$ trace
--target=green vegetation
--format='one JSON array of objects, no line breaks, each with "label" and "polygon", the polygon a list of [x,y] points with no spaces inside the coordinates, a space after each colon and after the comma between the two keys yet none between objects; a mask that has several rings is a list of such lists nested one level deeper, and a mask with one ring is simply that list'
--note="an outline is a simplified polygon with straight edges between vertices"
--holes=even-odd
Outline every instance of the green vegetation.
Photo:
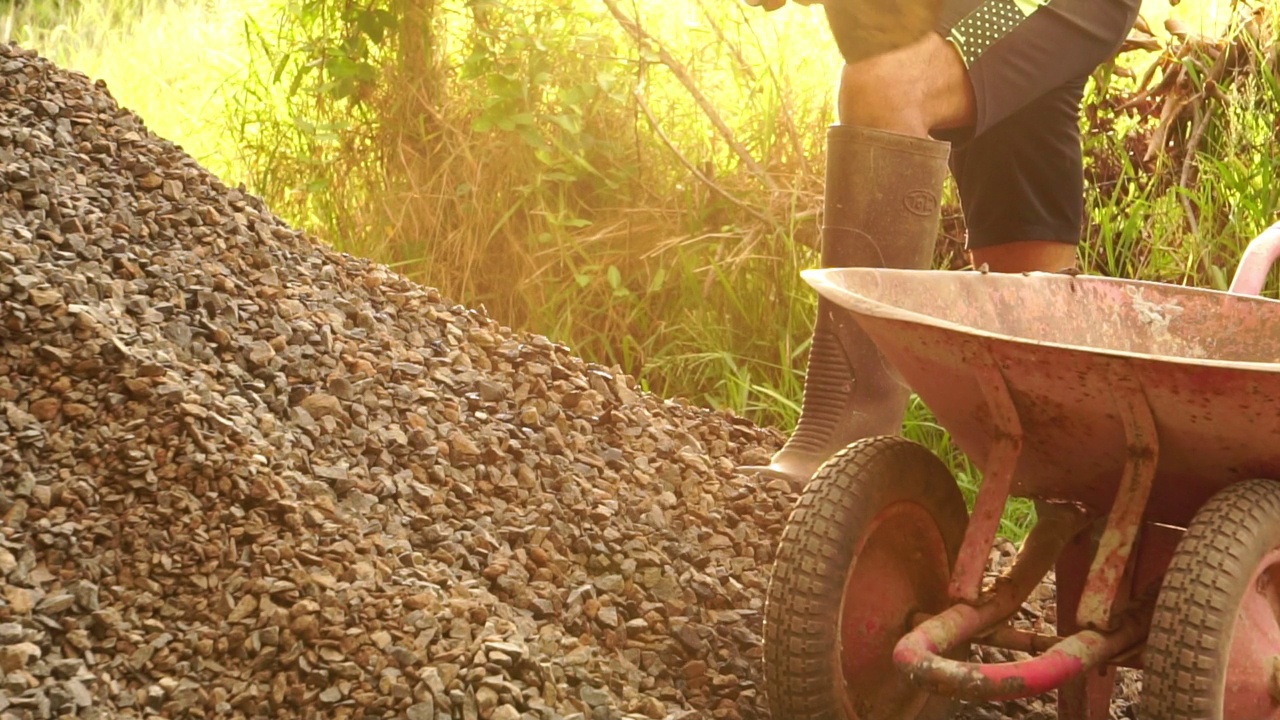
[{"label": "green vegetation", "polygon": [[115,98],[144,118],[149,128],[180,145],[213,172],[227,179],[237,177],[240,158],[228,127],[234,115],[226,103],[228,89],[245,70],[246,56],[243,26],[245,13],[270,13],[268,0],[237,0],[233,3],[189,2],[178,0],[18,0],[17,7],[0,0],[0,39],[36,49],[60,65],[104,80]]},{"label": "green vegetation", "polygon": [[[788,428],[796,416],[814,301],[798,270],[815,264],[824,127],[831,122],[836,57],[819,9],[794,6],[769,15],[734,0],[680,0],[646,5],[616,0],[374,0],[347,4],[318,0],[59,0],[28,0],[1,13],[5,36],[108,83],[115,96],[229,182],[243,182],[287,219],[347,252],[371,256],[470,305],[482,305],[509,325],[552,335],[589,359],[621,367],[654,391]],[[1129,53],[1097,74],[1086,99],[1089,227],[1081,258],[1090,272],[1224,288],[1244,242],[1274,220],[1280,197],[1277,125],[1276,19],[1238,3],[1149,1],[1145,14],[1155,35],[1149,50]],[[908,417],[908,432],[952,459],[959,478],[971,489],[976,475],[917,402]],[[952,207],[936,259],[940,266],[962,265],[960,223]],[[1031,514],[1023,505],[1010,511],[1006,532],[1018,536]],[[1162,24],[1172,16],[1195,32],[1170,34]]]}]

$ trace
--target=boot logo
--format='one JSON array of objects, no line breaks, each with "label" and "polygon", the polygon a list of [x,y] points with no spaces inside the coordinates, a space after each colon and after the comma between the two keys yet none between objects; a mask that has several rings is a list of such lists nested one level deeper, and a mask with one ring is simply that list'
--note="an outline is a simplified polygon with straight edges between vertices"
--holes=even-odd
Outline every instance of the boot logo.
[{"label": "boot logo", "polygon": [[926,190],[912,190],[905,195],[904,200],[904,207],[911,213],[922,216],[927,216],[932,214],[938,210],[938,199],[934,194]]}]

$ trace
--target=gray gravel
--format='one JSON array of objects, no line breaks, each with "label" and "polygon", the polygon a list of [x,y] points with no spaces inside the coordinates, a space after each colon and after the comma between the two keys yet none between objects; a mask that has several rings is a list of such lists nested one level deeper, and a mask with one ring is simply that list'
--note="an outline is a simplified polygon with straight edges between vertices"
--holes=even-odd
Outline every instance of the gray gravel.
[{"label": "gray gravel", "polygon": [[[374,264],[327,250],[288,226],[244,190],[227,187],[113,101],[105,87],[9,45],[0,48],[0,718],[107,717],[406,717],[415,720],[524,720],[564,718],[762,718],[760,623],[772,549],[794,499],[782,482],[764,485],[733,470],[768,458],[784,438],[738,418],[645,394],[621,372],[585,362],[547,338],[517,332]],[[966,717],[1045,717],[1038,703],[973,710]]]}]

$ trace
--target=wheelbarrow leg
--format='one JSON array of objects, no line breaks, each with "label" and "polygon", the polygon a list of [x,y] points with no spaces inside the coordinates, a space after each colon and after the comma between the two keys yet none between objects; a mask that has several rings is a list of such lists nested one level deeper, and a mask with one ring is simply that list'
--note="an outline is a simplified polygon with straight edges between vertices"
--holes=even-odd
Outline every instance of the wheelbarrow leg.
[{"label": "wheelbarrow leg", "polygon": [[1070,681],[1058,690],[1058,699],[1057,704],[1059,720],[1108,720],[1110,713],[1110,702],[1115,680],[1115,669],[1112,665],[1089,672],[1077,679]]},{"label": "wheelbarrow leg", "polygon": [[[1088,531],[1080,534],[1064,548],[1056,565],[1057,609],[1057,631],[1060,636],[1067,636],[1082,629],[1076,623],[1077,608],[1093,555]],[[1109,665],[1098,668],[1070,681],[1057,690],[1058,720],[1108,720],[1110,713],[1110,701],[1115,683],[1115,667]]]}]

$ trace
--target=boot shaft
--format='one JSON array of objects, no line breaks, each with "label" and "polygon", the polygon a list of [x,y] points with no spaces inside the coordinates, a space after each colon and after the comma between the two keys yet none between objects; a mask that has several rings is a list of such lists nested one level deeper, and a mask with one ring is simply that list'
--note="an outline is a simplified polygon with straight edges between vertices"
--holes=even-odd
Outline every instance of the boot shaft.
[{"label": "boot shaft", "polygon": [[823,267],[855,267],[926,268],[931,263],[939,224],[942,185],[948,172],[949,143],[849,125],[835,125],[828,129],[822,261]]}]

